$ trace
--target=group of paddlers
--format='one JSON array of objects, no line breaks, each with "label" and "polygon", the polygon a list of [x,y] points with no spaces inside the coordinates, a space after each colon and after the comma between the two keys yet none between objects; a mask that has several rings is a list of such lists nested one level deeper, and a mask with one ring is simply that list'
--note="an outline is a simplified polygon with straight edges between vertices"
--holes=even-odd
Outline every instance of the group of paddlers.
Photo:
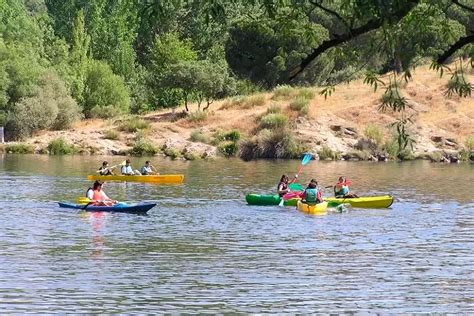
[{"label": "group of paddlers", "polygon": [[120,174],[125,175],[157,175],[159,174],[156,168],[152,165],[150,161],[146,161],[144,165],[139,170],[135,170],[132,168],[130,159],[128,159],[117,165],[110,167],[107,161],[103,162],[101,167],[96,171],[101,175],[114,175],[114,169],[120,166]]},{"label": "group of paddlers", "polygon": [[[323,202],[322,191],[316,179],[311,179],[307,187],[300,196],[303,202],[310,203],[319,203]],[[352,183],[343,176],[340,176],[338,182],[333,186],[328,186],[334,188],[334,194],[336,198],[357,198],[358,196],[350,191],[349,187]],[[289,184],[296,182],[298,176],[296,175],[290,182],[288,175],[282,175],[282,176],[278,185],[278,193],[280,197],[284,198],[284,196],[290,192]]]}]

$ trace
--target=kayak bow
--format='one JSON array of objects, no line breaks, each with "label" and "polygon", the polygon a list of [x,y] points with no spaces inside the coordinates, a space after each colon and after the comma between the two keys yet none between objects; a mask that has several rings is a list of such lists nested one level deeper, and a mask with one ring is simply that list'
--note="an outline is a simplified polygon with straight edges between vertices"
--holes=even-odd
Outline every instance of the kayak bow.
[{"label": "kayak bow", "polygon": [[[263,194],[247,194],[246,196],[246,200],[249,205],[269,206],[270,205],[279,205],[281,201],[281,197],[279,195]],[[297,202],[301,198],[290,198],[292,199],[285,200],[283,203],[284,206],[296,206]]]},{"label": "kayak bow", "polygon": [[307,204],[300,201],[298,201],[297,204],[297,209],[302,212],[314,215],[323,215],[327,213],[328,202],[324,202],[316,204]]}]

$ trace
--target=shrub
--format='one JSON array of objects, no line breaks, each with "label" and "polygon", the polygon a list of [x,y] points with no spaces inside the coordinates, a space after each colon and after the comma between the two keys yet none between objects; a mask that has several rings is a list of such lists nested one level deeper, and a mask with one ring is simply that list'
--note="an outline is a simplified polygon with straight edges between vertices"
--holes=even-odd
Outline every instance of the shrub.
[{"label": "shrub", "polygon": [[213,140],[211,142],[212,145],[216,146],[221,142],[225,140],[225,132],[221,130],[217,130],[213,135]]},{"label": "shrub", "polygon": [[183,157],[187,160],[195,160],[199,158],[200,157],[196,154],[192,152],[185,152],[183,155]]},{"label": "shrub", "polygon": [[374,143],[378,146],[380,146],[382,144],[383,138],[383,134],[379,127],[373,124],[368,124],[370,125],[367,125],[364,131],[364,134],[366,138]]},{"label": "shrub", "polygon": [[249,97],[248,97],[244,103],[242,105],[243,108],[246,109],[254,108],[255,107],[264,105],[266,100],[264,95],[254,95]]},{"label": "shrub", "polygon": [[8,153],[19,154],[29,154],[34,153],[34,148],[32,145],[23,143],[19,143],[15,144],[9,144],[5,145],[4,150],[4,151]]},{"label": "shrub", "polygon": [[115,140],[119,139],[119,135],[120,136],[119,132],[113,129],[109,129],[111,130],[107,130],[104,134],[104,138],[107,139],[111,140]]},{"label": "shrub", "polygon": [[296,98],[303,98],[308,100],[308,102],[310,101],[314,98],[315,94],[314,90],[310,88],[301,88],[298,93],[298,97]]},{"label": "shrub", "polygon": [[129,153],[130,155],[139,156],[153,156],[159,152],[158,148],[157,148],[151,143],[142,137],[141,139],[137,140],[132,148]]},{"label": "shrub", "polygon": [[278,104],[273,104],[267,109],[266,114],[269,114],[282,113],[282,109],[280,105]]},{"label": "shrub", "polygon": [[122,122],[119,126],[119,130],[131,133],[137,132],[137,131],[149,128],[151,124],[147,121],[143,119],[136,117],[134,117],[129,119]]},{"label": "shrub", "polygon": [[181,154],[177,149],[173,148],[167,148],[163,150],[163,151],[165,155],[171,157],[169,158],[175,159],[181,157]]},{"label": "shrub", "polygon": [[237,96],[230,99],[227,99],[222,105],[220,109],[227,109],[241,106],[242,105],[247,101],[247,97],[245,96]]},{"label": "shrub", "polygon": [[198,122],[202,122],[206,120],[208,116],[208,112],[199,110],[199,111],[194,112],[189,114],[187,118],[188,121],[197,123]]},{"label": "shrub", "polygon": [[468,136],[465,141],[464,143],[466,148],[469,152],[473,152],[474,150],[474,135],[470,136]]},{"label": "shrub", "polygon": [[280,100],[289,99],[295,92],[295,88],[292,87],[287,85],[279,85],[281,86],[277,86],[273,91],[273,94],[272,99],[275,100]]},{"label": "shrub", "polygon": [[289,131],[283,130],[262,130],[256,137],[242,141],[240,144],[239,155],[242,159],[246,161],[259,158],[297,158],[306,151],[306,148],[294,138],[293,134]]},{"label": "shrub", "polygon": [[220,144],[218,147],[219,152],[223,154],[224,156],[228,157],[235,156],[238,150],[238,146],[237,146],[236,142],[231,141],[227,141]]},{"label": "shrub", "polygon": [[339,160],[340,158],[340,153],[332,150],[331,148],[326,145],[323,145],[321,150],[318,153],[320,160]]},{"label": "shrub", "polygon": [[281,113],[271,113],[273,114],[268,114],[262,117],[260,121],[260,128],[263,129],[271,129],[284,128],[286,125],[288,121],[288,117],[285,115]]},{"label": "shrub", "polygon": [[190,139],[191,141],[196,142],[206,143],[206,144],[210,143],[210,138],[200,130],[194,130],[191,134]]},{"label": "shrub", "polygon": [[93,61],[88,65],[86,77],[84,99],[84,112],[87,117],[96,117],[107,118],[112,117],[118,114],[128,112],[131,101],[128,89],[124,81],[121,77],[115,75],[110,67],[107,63],[100,61]]},{"label": "shrub", "polygon": [[298,96],[300,97],[298,97],[290,103],[290,109],[294,111],[303,112],[307,114],[309,109],[309,104],[310,100],[304,97]]},{"label": "shrub", "polygon": [[224,140],[236,142],[240,140],[241,136],[240,132],[237,130],[233,130],[224,134]]},{"label": "shrub", "polygon": [[62,155],[73,154],[76,150],[77,149],[73,145],[68,143],[64,138],[60,137],[55,139],[50,142],[49,143],[47,147],[48,150],[51,155]]}]

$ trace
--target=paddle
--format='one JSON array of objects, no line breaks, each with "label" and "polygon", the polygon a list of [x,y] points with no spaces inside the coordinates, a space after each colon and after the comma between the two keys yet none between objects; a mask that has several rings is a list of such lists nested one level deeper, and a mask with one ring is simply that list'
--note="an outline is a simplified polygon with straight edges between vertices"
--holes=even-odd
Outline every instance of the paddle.
[{"label": "paddle", "polygon": [[[125,159],[124,161],[123,161],[119,164],[109,167],[105,168],[108,170],[111,170],[119,166],[124,166],[126,163]],[[98,170],[95,172],[99,173],[105,171],[103,170]]]},{"label": "paddle", "polygon": [[[299,173],[301,172],[303,167],[309,163],[312,159],[312,154],[308,153],[306,153],[303,157],[301,164],[295,176],[295,179],[298,178]],[[283,196],[280,201],[279,206],[283,206],[284,202],[284,196]],[[302,187],[301,188],[302,190]]]}]

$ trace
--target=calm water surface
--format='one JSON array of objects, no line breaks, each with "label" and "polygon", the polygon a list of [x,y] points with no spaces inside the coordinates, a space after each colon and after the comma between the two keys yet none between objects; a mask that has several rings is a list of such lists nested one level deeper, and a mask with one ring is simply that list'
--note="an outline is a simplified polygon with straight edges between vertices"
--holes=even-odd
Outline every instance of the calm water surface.
[{"label": "calm water surface", "polygon": [[[353,190],[360,195],[389,193],[397,197],[394,205],[388,210],[351,209],[343,213],[332,212],[325,216],[308,216],[291,208],[246,206],[244,195],[250,192],[272,192],[281,173],[293,173],[298,169],[299,161],[262,161],[245,163],[239,160],[227,160],[187,162],[153,159],[162,173],[185,173],[185,185],[163,186],[135,183],[106,183],[104,188],[110,197],[131,202],[155,201],[159,204],[145,216],[125,214],[89,213],[57,208],[57,200],[73,200],[83,195],[90,184],[84,177],[99,166],[104,157],[63,157],[2,155],[0,159],[0,310],[2,314],[31,312],[46,313],[136,313],[179,312],[190,313],[239,312],[243,313],[348,312],[427,312],[474,313],[474,196],[474,165],[442,165],[423,162],[389,163],[311,162],[299,177],[305,182],[315,176],[323,186],[333,184],[339,175],[347,175],[354,183]],[[112,164],[120,162],[121,158],[106,157]],[[137,159],[132,162],[138,167],[146,159]]]}]

